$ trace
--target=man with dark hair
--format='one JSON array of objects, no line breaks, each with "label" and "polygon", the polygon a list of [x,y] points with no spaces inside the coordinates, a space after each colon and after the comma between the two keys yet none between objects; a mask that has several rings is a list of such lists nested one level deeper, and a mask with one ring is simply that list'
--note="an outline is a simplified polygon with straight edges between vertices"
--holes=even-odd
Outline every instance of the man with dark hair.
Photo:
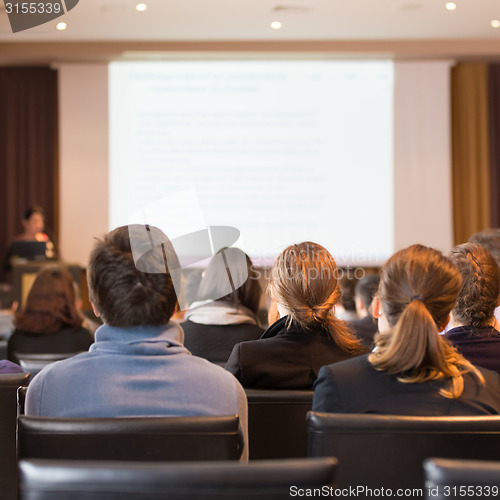
[{"label": "man with dark hair", "polygon": [[[236,379],[224,369],[192,355],[183,346],[183,330],[176,322],[170,321],[177,304],[175,281],[179,265],[172,246],[164,234],[157,228],[139,225],[117,228],[98,241],[91,254],[88,269],[90,298],[95,312],[105,323],[96,331],[95,342],[87,352],[48,366],[37,375],[29,386],[26,402],[27,415],[80,417],[158,416],[239,415],[244,442],[247,437],[247,404],[244,390]],[[246,445],[243,456],[247,456]]]},{"label": "man with dark hair", "polygon": [[355,297],[356,309],[360,319],[354,320],[350,322],[354,331],[363,344],[372,350],[374,342],[374,336],[378,328],[377,322],[370,313],[370,308],[373,298],[378,290],[380,279],[378,275],[367,275],[356,283],[355,290]]}]

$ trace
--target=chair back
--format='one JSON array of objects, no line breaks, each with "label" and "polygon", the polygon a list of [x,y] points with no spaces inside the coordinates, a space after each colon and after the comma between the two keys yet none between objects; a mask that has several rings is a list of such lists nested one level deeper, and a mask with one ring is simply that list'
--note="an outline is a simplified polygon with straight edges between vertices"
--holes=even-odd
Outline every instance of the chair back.
[{"label": "chair back", "polygon": [[361,477],[364,485],[371,488],[424,488],[424,480],[422,464],[426,458],[438,456],[443,457],[492,459],[500,458],[500,416],[470,417],[422,417],[362,414],[333,414],[310,412],[308,416],[308,455],[313,457],[324,456],[335,456],[339,461],[337,480],[339,488],[360,484]]},{"label": "chair back", "polygon": [[29,374],[0,374],[0,486],[1,498],[7,500],[13,500],[17,499],[17,473],[16,450],[16,442],[17,390],[19,386],[24,385],[28,383]]},{"label": "chair back", "polygon": [[325,489],[333,486],[336,461],[330,458],[322,459],[303,459],[268,461],[258,461],[246,463],[224,462],[207,462],[192,464],[176,464],[108,462],[75,462],[44,460],[20,461],[20,500],[60,500],[70,498],[77,500],[143,499],[152,500],[197,500],[201,498],[208,500],[289,500],[294,491],[307,488]]},{"label": "chair back", "polygon": [[21,353],[15,352],[13,353],[15,358],[26,373],[30,373],[32,378],[46,366],[57,361],[69,358],[81,353],[81,351],[77,352],[67,353],[48,353],[44,354],[32,353]]},{"label": "chair back", "polygon": [[279,390],[245,389],[248,401],[248,419],[249,449],[250,459],[298,458],[307,456],[307,433],[306,418],[307,412],[311,410],[312,404],[313,391],[301,390]]},{"label": "chair back", "polygon": [[239,458],[242,450],[237,416],[154,417],[100,418],[57,418],[18,416],[18,454],[21,459],[102,460],[156,461],[235,460]]},{"label": "chair back", "polygon": [[500,462],[469,460],[441,459],[428,459],[424,462],[425,480],[425,486],[428,493],[428,498],[434,498],[438,500],[446,500],[463,497],[472,498],[486,497],[495,498],[499,496],[500,492]]}]

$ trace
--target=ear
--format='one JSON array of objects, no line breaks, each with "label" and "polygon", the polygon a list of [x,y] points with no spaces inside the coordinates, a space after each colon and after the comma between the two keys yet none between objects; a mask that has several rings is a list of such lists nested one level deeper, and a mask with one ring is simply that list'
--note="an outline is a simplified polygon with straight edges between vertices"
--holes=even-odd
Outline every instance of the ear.
[{"label": "ear", "polygon": [[374,318],[377,319],[381,317],[383,313],[382,308],[382,304],[380,298],[376,296],[375,298],[374,296],[371,306],[371,313]]},{"label": "ear", "polygon": [[100,317],[100,313],[97,309],[93,302],[90,302],[91,304],[92,309],[96,317]]}]

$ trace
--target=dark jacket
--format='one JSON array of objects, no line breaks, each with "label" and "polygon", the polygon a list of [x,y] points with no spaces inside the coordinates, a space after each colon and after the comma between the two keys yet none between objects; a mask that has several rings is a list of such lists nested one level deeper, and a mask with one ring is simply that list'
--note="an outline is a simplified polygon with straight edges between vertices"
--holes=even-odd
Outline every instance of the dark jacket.
[{"label": "dark jacket", "polygon": [[439,390],[446,385],[446,381],[433,381],[421,383],[404,383],[397,380],[397,376],[376,370],[368,360],[368,354],[344,362],[322,367],[314,387],[313,411],[337,413],[366,413],[421,416],[463,416],[500,414],[500,384],[498,375],[492,371],[480,369],[486,381],[485,386],[480,386],[473,375],[469,374],[464,375],[464,393],[457,399],[445,398],[439,394]]},{"label": "dark jacket", "polygon": [[256,325],[245,323],[241,324],[221,325],[210,325],[200,324],[187,320],[181,324],[184,334],[184,346],[194,355],[202,357],[214,363],[225,363],[228,359],[235,344],[245,341],[259,339],[265,330]]},{"label": "dark jacket", "polygon": [[33,354],[69,354],[87,351],[94,340],[92,334],[83,327],[75,329],[66,326],[62,328],[57,332],[53,334],[41,334],[28,332],[16,329],[9,338],[8,345],[8,359],[18,364],[19,361],[14,353]]},{"label": "dark jacket", "polygon": [[500,332],[492,327],[481,328],[477,328],[469,326],[464,326],[451,329],[446,333],[447,337],[463,356],[473,364],[495,371],[500,375]]},{"label": "dark jacket", "polygon": [[270,326],[259,340],[243,342],[235,346],[226,365],[226,369],[233,373],[243,386],[248,388],[289,389],[311,389],[321,366],[350,358],[354,355],[339,348],[326,331],[320,329],[309,331],[305,330],[299,325],[293,322],[288,330],[286,324],[289,316],[285,316]]}]

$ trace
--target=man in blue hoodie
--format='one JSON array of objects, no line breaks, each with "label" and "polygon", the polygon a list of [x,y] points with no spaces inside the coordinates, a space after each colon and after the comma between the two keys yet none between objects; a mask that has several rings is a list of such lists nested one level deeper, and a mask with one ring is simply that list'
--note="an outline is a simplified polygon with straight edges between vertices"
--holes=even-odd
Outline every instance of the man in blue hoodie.
[{"label": "man in blue hoodie", "polygon": [[245,444],[243,459],[247,449],[247,405],[245,393],[238,381],[226,370],[190,353],[183,345],[183,332],[181,327],[170,319],[175,311],[177,300],[174,282],[178,261],[172,246],[164,234],[155,227],[132,225],[115,229],[98,241],[91,254],[87,272],[90,296],[94,311],[105,323],[96,331],[95,342],[87,352],[50,365],[43,369],[29,385],[26,402],[26,414],[37,416],[83,417],[238,415]]}]

